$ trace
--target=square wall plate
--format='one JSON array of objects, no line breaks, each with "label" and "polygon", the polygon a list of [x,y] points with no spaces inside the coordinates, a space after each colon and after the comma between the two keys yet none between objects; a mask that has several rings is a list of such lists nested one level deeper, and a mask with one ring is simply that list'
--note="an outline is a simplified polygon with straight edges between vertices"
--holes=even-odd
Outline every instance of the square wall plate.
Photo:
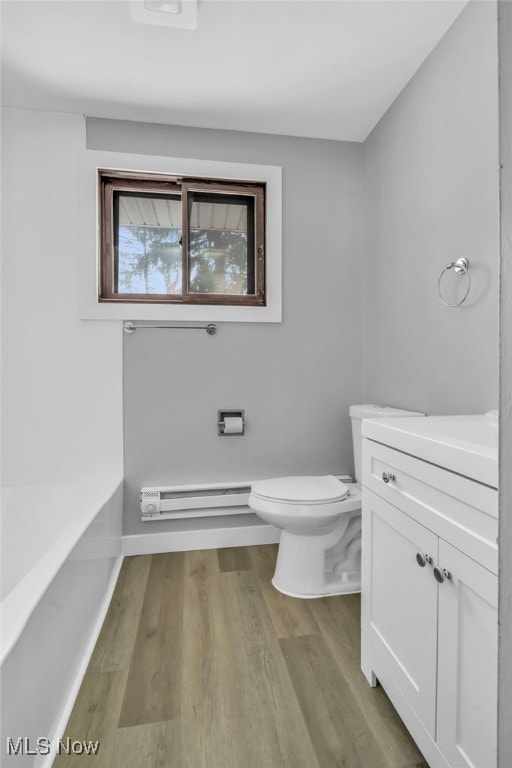
[{"label": "square wall plate", "polygon": [[130,5],[130,11],[132,19],[138,23],[172,27],[192,30],[197,27],[197,0],[131,0]]}]

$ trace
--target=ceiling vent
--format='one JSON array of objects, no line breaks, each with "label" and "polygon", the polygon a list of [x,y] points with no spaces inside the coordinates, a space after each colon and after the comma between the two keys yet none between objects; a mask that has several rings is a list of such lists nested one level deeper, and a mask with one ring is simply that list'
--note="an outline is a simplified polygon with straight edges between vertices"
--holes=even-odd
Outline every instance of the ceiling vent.
[{"label": "ceiling vent", "polygon": [[197,0],[131,0],[130,5],[130,12],[133,20],[140,23],[194,30],[197,25]]}]

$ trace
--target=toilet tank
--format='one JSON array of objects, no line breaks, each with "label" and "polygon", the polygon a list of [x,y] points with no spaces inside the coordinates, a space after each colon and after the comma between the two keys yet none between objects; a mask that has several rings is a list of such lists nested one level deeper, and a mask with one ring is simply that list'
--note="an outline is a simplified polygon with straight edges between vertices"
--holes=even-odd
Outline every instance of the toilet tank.
[{"label": "toilet tank", "polygon": [[352,430],[355,472],[356,482],[361,482],[362,439],[361,434],[361,422],[363,418],[372,418],[413,417],[424,416],[426,414],[379,405],[367,404],[361,405],[351,405],[349,412],[352,423]]}]

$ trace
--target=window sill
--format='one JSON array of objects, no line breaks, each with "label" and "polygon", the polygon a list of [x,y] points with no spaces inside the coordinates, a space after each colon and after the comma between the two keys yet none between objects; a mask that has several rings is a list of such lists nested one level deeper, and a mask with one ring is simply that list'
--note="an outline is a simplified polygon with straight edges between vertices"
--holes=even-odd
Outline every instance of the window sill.
[{"label": "window sill", "polygon": [[82,310],[82,319],[89,320],[119,320],[126,321],[130,320],[186,322],[282,322],[281,311],[277,312],[270,307],[250,306],[193,305],[179,305],[123,303],[98,303]]}]

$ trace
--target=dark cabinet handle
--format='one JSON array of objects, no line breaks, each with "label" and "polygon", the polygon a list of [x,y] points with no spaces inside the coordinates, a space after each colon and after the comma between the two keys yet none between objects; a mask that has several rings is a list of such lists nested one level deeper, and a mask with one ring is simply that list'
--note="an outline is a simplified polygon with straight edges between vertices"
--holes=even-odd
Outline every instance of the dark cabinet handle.
[{"label": "dark cabinet handle", "polygon": [[419,551],[416,555],[416,560],[417,564],[421,567],[425,567],[427,563],[428,564],[432,564],[432,558],[428,554],[424,554],[420,552]]}]

